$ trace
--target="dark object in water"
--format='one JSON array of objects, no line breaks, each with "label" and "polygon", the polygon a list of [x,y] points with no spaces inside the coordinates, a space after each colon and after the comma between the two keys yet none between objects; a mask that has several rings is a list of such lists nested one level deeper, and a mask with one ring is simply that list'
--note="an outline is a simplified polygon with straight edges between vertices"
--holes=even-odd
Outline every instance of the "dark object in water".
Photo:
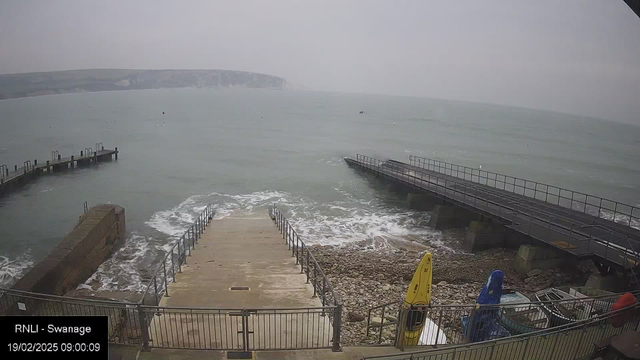
[{"label": "dark object in water", "polygon": [[162,114],[164,115],[165,113],[163,110]]},{"label": "dark object in water", "polygon": [[361,111],[358,113],[363,114],[364,114],[364,111]]}]

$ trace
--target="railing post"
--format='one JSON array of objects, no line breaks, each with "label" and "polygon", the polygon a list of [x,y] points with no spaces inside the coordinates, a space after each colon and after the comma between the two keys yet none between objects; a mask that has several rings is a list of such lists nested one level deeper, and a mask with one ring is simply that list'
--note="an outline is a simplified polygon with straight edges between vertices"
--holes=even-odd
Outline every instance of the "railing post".
[{"label": "railing post", "polygon": [[[187,262],[186,256],[187,257],[186,251],[187,253],[186,247],[184,243],[184,237],[185,239],[184,233],[181,238],[178,241],[178,251],[179,259],[178,264],[179,262],[179,272],[181,272],[181,266],[182,262],[180,260],[181,256],[183,260],[186,265]],[[182,253],[180,247],[180,241],[182,240],[184,252],[184,257],[182,257]]]},{"label": "railing post", "polygon": [[163,270],[164,276],[165,292],[165,296],[169,297],[170,295],[169,296],[168,286],[166,268],[166,262],[163,258]]},{"label": "railing post", "polygon": [[[175,265],[174,258],[173,247],[171,250],[171,256],[172,272],[173,274],[172,279],[173,277],[172,282],[176,283],[176,278]],[[179,240],[178,243],[179,245]]]},{"label": "railing post", "polygon": [[148,351],[149,349],[149,337],[147,324],[146,315],[141,305],[139,304],[138,303],[137,308],[139,321],[139,325],[141,330],[142,346],[144,351]]},{"label": "railing post", "polygon": [[303,274],[304,272],[304,250],[305,246],[303,242],[302,244],[302,248],[301,250],[302,254],[298,256],[300,257],[299,259],[297,258],[301,267],[300,274]]},{"label": "railing post", "polygon": [[334,309],[333,320],[333,342],[332,351],[335,352],[341,351],[340,340],[341,333],[342,315],[342,304],[338,304]]},{"label": "railing post", "polygon": [[[323,276],[322,294],[322,298],[321,301],[324,308],[326,306],[326,278],[327,277]],[[323,310],[323,315],[324,313],[324,309]]]},{"label": "railing post", "polygon": [[186,242],[185,246],[186,244],[189,253],[188,256],[191,256],[192,242],[193,242],[192,237],[192,233],[191,229],[193,228],[189,228],[189,229],[187,232],[187,237],[185,238]]},{"label": "railing post", "polygon": [[158,305],[159,303],[158,294],[157,281],[157,277],[158,276],[154,275],[154,285],[155,301],[155,305]]},{"label": "railing post", "polygon": [[317,274],[316,265],[314,265],[313,274],[313,280],[312,278],[313,283],[312,286],[313,284],[314,293],[312,297],[316,298],[315,297],[317,296],[316,283],[316,278]]},{"label": "railing post", "polygon": [[306,269],[306,283],[308,284],[310,280],[309,271],[310,261],[309,263],[310,257],[310,252],[307,248],[306,261],[307,266]]}]

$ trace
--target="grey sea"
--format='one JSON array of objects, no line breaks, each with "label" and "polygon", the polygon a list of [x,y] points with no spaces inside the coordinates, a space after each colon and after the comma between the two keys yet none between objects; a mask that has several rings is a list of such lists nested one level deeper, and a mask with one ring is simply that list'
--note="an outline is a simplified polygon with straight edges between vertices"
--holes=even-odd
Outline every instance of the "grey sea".
[{"label": "grey sea", "polygon": [[540,181],[636,205],[640,204],[640,127],[565,114],[493,105],[419,98],[315,92],[232,89],[165,89],[73,94],[0,101],[0,164],[21,166],[25,160],[47,161],[55,149],[65,157],[101,141],[106,148],[119,147],[120,160],[41,178],[0,199],[0,285],[7,286],[43,256],[73,227],[85,204],[116,203],[126,208],[128,238],[124,246],[88,281],[95,289],[137,291],[142,287],[140,274],[157,260],[172,241],[181,235],[207,203],[213,203],[219,219],[235,211],[262,211],[272,203],[281,204],[299,232],[309,243],[340,244],[377,237],[412,237],[432,246],[449,247],[441,233],[425,226],[429,214],[409,212],[402,200],[385,191],[384,187],[348,168],[342,159],[357,153],[407,161],[409,155],[422,156]]}]

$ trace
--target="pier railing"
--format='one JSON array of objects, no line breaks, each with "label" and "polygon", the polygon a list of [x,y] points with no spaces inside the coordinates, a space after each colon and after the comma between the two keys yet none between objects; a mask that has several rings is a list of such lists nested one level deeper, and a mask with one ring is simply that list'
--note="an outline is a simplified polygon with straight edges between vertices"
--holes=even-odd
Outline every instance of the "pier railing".
[{"label": "pier railing", "polygon": [[493,172],[422,157],[409,155],[409,164],[417,167],[466,180],[479,184],[521,195],[577,211],[585,213],[631,227],[640,228],[640,208],[636,206],[552,185]]},{"label": "pier railing", "polygon": [[[368,343],[394,345],[402,350],[406,345],[404,341],[405,327],[397,325],[413,323],[419,320],[425,322],[424,330],[428,335],[420,342],[412,345],[437,347],[454,345],[506,337],[523,333],[547,329],[611,312],[613,305],[623,293],[619,293],[592,297],[560,300],[505,303],[496,305],[479,305],[475,304],[455,305],[436,305],[404,307],[401,302],[390,302],[370,308],[368,312],[366,334]],[[635,297],[640,297],[640,291],[632,292]],[[488,322],[493,322],[493,326],[488,326]],[[558,309],[555,313],[551,309]]]},{"label": "pier railing", "polygon": [[338,294],[335,291],[330,281],[317,261],[309,247],[300,237],[280,210],[274,204],[270,211],[270,215],[278,228],[282,234],[285,243],[291,251],[292,257],[296,257],[296,265],[300,265],[300,274],[305,274],[306,278],[306,282],[311,284],[314,292],[313,296],[319,296],[323,307],[333,307],[336,309],[328,314],[332,321],[333,329],[333,349],[337,351],[340,347],[340,340],[342,309],[342,304]]},{"label": "pier railing", "polygon": [[433,192],[437,195],[458,203],[462,206],[511,222],[510,227],[519,232],[545,242],[559,244],[561,249],[579,256],[592,256],[596,254],[600,257],[611,262],[622,266],[626,269],[632,269],[635,260],[640,256],[634,249],[640,249],[640,244],[626,235],[616,233],[608,229],[597,226],[590,226],[586,229],[578,223],[559,223],[553,216],[531,209],[527,213],[514,208],[512,199],[498,193],[494,193],[490,195],[500,201],[495,201],[485,196],[477,186],[463,181],[427,173],[412,170],[392,161],[386,161],[358,154],[356,160],[363,168],[391,177],[407,184]]},{"label": "pier railing", "polygon": [[635,304],[631,306],[587,319],[551,328],[499,339],[493,339],[456,345],[404,353],[374,356],[369,356],[362,359],[409,360],[465,359],[484,360],[509,359],[535,360],[540,359],[572,360],[586,357],[594,352],[596,343],[624,332],[638,331],[640,320],[639,314],[640,304]]},{"label": "pier railing", "polygon": [[176,273],[182,272],[182,265],[187,263],[187,257],[196,246],[200,237],[215,214],[212,204],[208,204],[196,218],[193,224],[178,238],[159,264],[151,278],[146,284],[144,292],[139,301],[141,304],[152,305],[159,305],[163,296],[169,296],[168,284],[176,281]]}]

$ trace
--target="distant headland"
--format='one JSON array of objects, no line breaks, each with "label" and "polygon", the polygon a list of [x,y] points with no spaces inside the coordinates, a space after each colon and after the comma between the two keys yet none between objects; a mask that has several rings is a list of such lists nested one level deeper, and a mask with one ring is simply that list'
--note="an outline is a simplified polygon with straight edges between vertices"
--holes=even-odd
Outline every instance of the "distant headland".
[{"label": "distant headland", "polygon": [[184,88],[188,87],[199,88],[232,88],[236,87],[249,88],[284,89],[288,84],[284,78],[265,74],[249,72],[228,70],[181,70],[177,69],[157,70],[109,69],[87,69],[49,72],[7,74],[0,74],[0,100],[15,98],[68,93],[143,89]]}]

